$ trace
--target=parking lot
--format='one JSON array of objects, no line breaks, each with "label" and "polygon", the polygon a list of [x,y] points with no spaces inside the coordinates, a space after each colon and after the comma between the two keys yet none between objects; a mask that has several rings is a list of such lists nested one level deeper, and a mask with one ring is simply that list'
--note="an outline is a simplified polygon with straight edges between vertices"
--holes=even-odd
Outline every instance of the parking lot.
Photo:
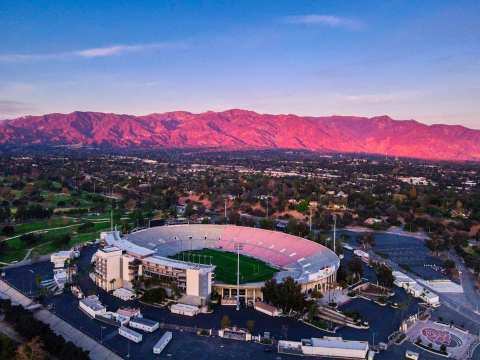
[{"label": "parking lot", "polygon": [[[435,267],[440,267],[443,265],[442,261],[438,258],[431,256],[428,249],[425,245],[424,240],[413,236],[407,236],[389,233],[375,233],[375,245],[373,248],[375,252],[388,256],[388,259],[402,266],[407,266],[425,280],[442,279],[447,277],[439,271],[435,271]],[[349,236],[349,243],[355,246],[358,246],[356,239],[362,235],[362,233],[343,230],[339,230],[338,236],[344,234]]]},{"label": "parking lot", "polygon": [[[131,306],[140,307],[144,316],[157,321],[173,332],[173,340],[160,356],[153,356],[152,347],[164,333],[165,329],[158,330],[151,334],[143,332],[143,341],[137,345],[116,334],[119,328],[91,319],[78,309],[78,301],[72,294],[66,293],[45,299],[45,304],[50,306],[52,312],[85,334],[97,340],[125,359],[129,353],[131,359],[160,358],[189,359],[235,359],[240,358],[277,359],[298,358],[294,356],[280,355],[275,352],[265,352],[263,345],[221,339],[217,337],[200,337],[191,332],[182,330],[182,326],[219,329],[222,315],[228,315],[233,325],[245,327],[248,320],[255,320],[255,335],[268,331],[277,339],[299,340],[303,338],[326,336],[331,336],[331,334],[313,328],[295,320],[283,317],[273,318],[250,309],[236,311],[234,307],[219,306],[212,314],[201,314],[193,318],[172,314],[166,309],[161,309],[145,306],[137,302],[124,302],[97,288],[89,278],[88,273],[91,255],[96,251],[96,247],[88,247],[83,249],[79,260],[80,286],[85,293],[93,292],[99,295],[100,299],[109,311],[114,311],[123,306]],[[342,307],[342,310],[351,311],[358,310],[371,323],[371,330],[361,330],[340,328],[335,336],[342,336],[346,339],[374,342],[385,341],[389,334],[397,329],[402,319],[417,310],[417,302],[410,299],[408,308],[402,312],[388,307],[382,308],[371,302],[360,299],[355,299]],[[5,272],[5,279],[26,294],[34,294],[37,290],[35,278],[39,274],[44,280],[52,276],[52,265],[47,261],[26,266],[10,269]],[[379,359],[391,359],[388,354],[398,353],[400,348],[394,347],[392,349],[379,355]],[[409,299],[404,292],[398,291],[394,300],[400,302]],[[365,275],[374,281],[374,272],[365,266]],[[408,347],[407,343],[401,348]],[[171,330],[171,326],[178,327]]]}]

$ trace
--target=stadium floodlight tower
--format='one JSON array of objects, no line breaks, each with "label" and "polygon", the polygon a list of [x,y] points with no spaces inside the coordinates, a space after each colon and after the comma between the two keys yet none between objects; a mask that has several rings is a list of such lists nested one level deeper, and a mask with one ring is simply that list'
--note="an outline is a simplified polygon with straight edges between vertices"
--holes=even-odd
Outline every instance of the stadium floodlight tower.
[{"label": "stadium floodlight tower", "polygon": [[235,243],[235,249],[237,252],[237,285],[236,304],[236,310],[239,311],[240,307],[240,297],[239,293],[240,287],[240,271],[239,260],[240,250],[244,249],[243,248],[243,245],[240,243]]}]

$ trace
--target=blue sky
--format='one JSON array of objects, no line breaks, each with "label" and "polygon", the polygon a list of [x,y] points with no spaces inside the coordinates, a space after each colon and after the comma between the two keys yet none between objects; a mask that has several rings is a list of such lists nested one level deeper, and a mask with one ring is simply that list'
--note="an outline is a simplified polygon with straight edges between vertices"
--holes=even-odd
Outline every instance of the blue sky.
[{"label": "blue sky", "polygon": [[427,123],[448,123],[480,128],[480,1],[428,1],[324,1],[320,0],[230,1],[40,1],[2,0],[0,6],[0,119],[13,118],[21,115],[84,110],[137,114],[181,110],[196,112],[242,108],[269,113],[293,113],[303,115],[359,115],[372,116],[386,114],[398,119],[415,119]]}]

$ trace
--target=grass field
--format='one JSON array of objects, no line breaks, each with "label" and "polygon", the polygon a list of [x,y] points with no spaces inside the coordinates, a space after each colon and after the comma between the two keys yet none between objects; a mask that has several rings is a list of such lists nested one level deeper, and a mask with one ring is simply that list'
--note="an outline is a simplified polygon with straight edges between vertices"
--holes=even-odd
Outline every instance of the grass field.
[{"label": "grass field", "polygon": [[[237,266],[237,254],[211,249],[202,249],[204,250],[187,251],[177,254],[172,258],[199,263],[210,264],[216,265],[215,276],[215,280],[230,284],[235,284],[237,280],[236,276]],[[240,255],[240,283],[244,283],[264,281],[272,278],[274,274],[278,271],[260,260],[242,255]]]},{"label": "grass field", "polygon": [[[34,245],[31,256],[35,256],[47,254],[64,249],[67,249],[84,242],[96,240],[102,230],[106,230],[110,228],[110,223],[107,221],[99,223],[95,223],[93,231],[88,233],[77,233],[77,229],[80,224],[69,221],[62,224],[55,219],[48,222],[24,224],[20,225],[22,233],[35,230],[44,230],[41,242]],[[20,237],[15,237],[5,242],[7,247],[0,253],[0,262],[6,262],[19,261],[23,259],[27,253],[29,247],[24,243]],[[71,238],[70,242],[62,248],[58,247],[53,240],[57,237],[65,234],[70,234]],[[44,228],[47,226],[65,226],[68,225],[74,225],[69,227],[49,230]]]}]

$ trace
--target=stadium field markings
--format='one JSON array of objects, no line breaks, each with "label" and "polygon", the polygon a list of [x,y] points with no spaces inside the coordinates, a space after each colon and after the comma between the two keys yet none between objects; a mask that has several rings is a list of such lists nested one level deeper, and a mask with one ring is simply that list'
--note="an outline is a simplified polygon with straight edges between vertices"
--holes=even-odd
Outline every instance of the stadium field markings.
[{"label": "stadium field markings", "polygon": [[[211,249],[201,249],[203,250],[184,251],[173,256],[171,258],[203,264],[211,264],[216,266],[215,273],[215,280],[229,284],[236,284],[237,258],[237,254],[235,253]],[[240,255],[240,283],[262,282],[272,278],[278,270],[272,267],[260,260],[250,257],[244,255]]]}]

